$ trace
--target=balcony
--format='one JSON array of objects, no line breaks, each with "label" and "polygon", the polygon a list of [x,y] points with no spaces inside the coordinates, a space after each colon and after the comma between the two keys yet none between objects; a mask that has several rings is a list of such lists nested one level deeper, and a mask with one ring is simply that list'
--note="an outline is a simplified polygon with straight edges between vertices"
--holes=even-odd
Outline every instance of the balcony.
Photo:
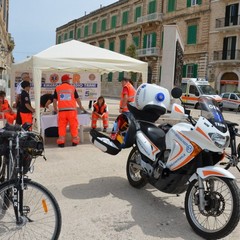
[{"label": "balcony", "polygon": [[233,51],[214,51],[213,54],[213,60],[216,61],[237,61],[235,60],[239,61],[240,59],[240,50],[237,50]]},{"label": "balcony", "polygon": [[157,22],[162,21],[162,15],[164,14],[160,13],[153,13],[145,16],[139,17],[137,19],[137,24],[141,24],[153,22]]},{"label": "balcony", "polygon": [[214,26],[218,29],[225,28],[223,29],[237,27],[239,28],[240,26],[240,15],[237,16],[228,18],[222,18],[216,19],[216,26]]},{"label": "balcony", "polygon": [[138,49],[137,52],[138,57],[156,57],[160,56],[160,49],[156,47],[152,47],[154,48],[150,48]]}]

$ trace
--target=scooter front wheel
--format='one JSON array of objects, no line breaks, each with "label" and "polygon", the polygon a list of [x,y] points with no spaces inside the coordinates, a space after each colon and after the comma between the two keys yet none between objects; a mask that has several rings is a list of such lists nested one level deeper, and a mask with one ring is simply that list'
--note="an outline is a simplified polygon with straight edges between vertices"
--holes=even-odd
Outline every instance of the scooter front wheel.
[{"label": "scooter front wheel", "polygon": [[185,197],[185,206],[186,216],[189,223],[195,232],[199,235],[205,239],[219,239],[224,237],[230,234],[234,230],[237,225],[239,221],[240,215],[240,203],[239,190],[235,181],[231,179],[224,178],[218,177],[210,177],[203,181],[204,185],[204,208],[202,211],[200,208],[200,194],[199,190],[198,181],[196,180],[190,183]]},{"label": "scooter front wheel", "polygon": [[126,172],[128,180],[130,184],[131,185],[136,188],[139,188],[144,187],[147,183],[147,179],[142,176],[142,171],[143,171],[141,167],[141,156],[137,148],[135,146],[131,151],[128,158],[126,168]]}]

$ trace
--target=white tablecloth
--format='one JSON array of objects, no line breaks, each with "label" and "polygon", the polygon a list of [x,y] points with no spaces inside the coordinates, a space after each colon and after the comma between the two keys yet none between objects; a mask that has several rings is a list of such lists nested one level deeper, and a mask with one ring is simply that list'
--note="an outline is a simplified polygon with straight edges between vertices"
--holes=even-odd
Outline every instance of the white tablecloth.
[{"label": "white tablecloth", "polygon": [[[57,116],[59,115],[42,115],[41,118],[41,130],[43,138],[45,137],[45,129],[49,128],[50,127],[57,127],[58,125]],[[85,125],[89,125],[90,123],[90,115],[88,114],[78,114],[78,118],[80,129],[80,138],[82,143],[84,141],[83,136],[83,130],[82,126]]]}]

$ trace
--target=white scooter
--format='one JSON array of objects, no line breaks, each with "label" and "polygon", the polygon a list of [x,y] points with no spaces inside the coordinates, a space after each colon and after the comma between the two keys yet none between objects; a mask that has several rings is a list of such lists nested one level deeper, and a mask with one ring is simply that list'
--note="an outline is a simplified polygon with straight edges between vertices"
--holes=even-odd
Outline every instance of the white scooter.
[{"label": "white scooter", "polygon": [[[149,183],[162,192],[174,194],[179,194],[186,191],[185,202],[185,210],[188,221],[191,226],[196,233],[206,239],[219,239],[224,237],[231,233],[238,224],[240,216],[240,204],[239,189],[236,183],[235,178],[230,172],[214,165],[224,158],[224,150],[229,144],[229,133],[222,114],[214,100],[210,98],[203,98],[199,100],[200,103],[201,115],[197,121],[192,118],[190,114],[186,114],[184,109],[180,104],[173,103],[170,119],[178,119],[180,122],[174,125],[164,124],[157,126],[153,123],[163,114],[166,113],[170,103],[170,97],[167,90],[158,86],[150,84],[142,84],[137,91],[134,105],[129,105],[130,114],[128,116],[120,115],[117,120],[118,132],[114,134],[115,140],[94,131],[90,132],[93,144],[94,144],[103,151],[112,154],[117,154],[122,148],[133,147],[129,155],[126,168],[128,181],[134,187],[139,188]],[[172,92],[173,98],[180,98],[182,92],[180,88],[175,88]]]}]

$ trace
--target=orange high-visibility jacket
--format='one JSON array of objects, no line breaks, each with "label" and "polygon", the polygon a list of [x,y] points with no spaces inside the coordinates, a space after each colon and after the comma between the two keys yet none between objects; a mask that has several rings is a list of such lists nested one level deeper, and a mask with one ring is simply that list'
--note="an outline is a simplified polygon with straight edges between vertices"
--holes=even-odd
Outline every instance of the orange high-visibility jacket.
[{"label": "orange high-visibility jacket", "polygon": [[76,105],[76,100],[74,96],[75,88],[75,87],[69,84],[64,84],[64,83],[56,87],[58,106],[59,111],[72,110],[76,110],[77,106]]},{"label": "orange high-visibility jacket", "polygon": [[94,111],[101,115],[105,112],[107,111],[107,105],[105,103],[101,106],[99,106],[97,102],[93,104]]},{"label": "orange high-visibility jacket", "polygon": [[[136,90],[135,89],[130,82],[126,82],[128,83],[123,87],[127,87],[128,91],[128,102],[133,102],[135,97]],[[128,111],[127,104],[123,105],[123,98],[124,96],[122,91],[121,93],[120,108],[122,108],[122,112],[124,112]]]}]

